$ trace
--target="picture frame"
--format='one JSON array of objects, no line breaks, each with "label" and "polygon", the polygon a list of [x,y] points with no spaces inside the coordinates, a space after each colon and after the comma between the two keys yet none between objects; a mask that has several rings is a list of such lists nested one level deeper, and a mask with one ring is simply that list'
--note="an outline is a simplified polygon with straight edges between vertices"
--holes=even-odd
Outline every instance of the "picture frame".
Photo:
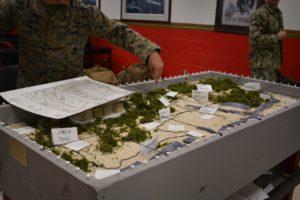
[{"label": "picture frame", "polygon": [[170,23],[171,15],[171,10],[172,0],[121,0],[121,20],[124,21],[128,21],[149,22],[155,22],[166,23]]},{"label": "picture frame", "polygon": [[263,5],[265,1],[263,0],[218,0],[217,3],[217,8],[215,26],[215,31],[222,32],[227,32],[234,33],[245,34],[249,33],[249,26],[251,14],[256,10],[262,5]]},{"label": "picture frame", "polygon": [[81,0],[83,4],[88,5],[90,5],[97,6],[100,10],[101,6],[101,0]]}]

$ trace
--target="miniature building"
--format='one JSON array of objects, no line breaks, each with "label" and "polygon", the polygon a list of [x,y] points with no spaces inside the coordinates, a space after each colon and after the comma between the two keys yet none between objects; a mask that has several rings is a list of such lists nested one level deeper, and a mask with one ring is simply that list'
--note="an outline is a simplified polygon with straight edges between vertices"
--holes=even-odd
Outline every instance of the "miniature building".
[{"label": "miniature building", "polygon": [[88,110],[83,112],[70,117],[71,121],[77,124],[82,124],[80,125],[84,124],[91,123],[95,121],[95,118],[93,116],[93,112],[92,110]]},{"label": "miniature building", "polygon": [[102,105],[95,108],[91,109],[70,117],[71,121],[72,121],[77,124],[85,124],[90,123],[96,120],[97,119],[103,119],[108,118],[117,117],[121,114],[124,113],[124,109],[123,104],[119,101],[114,101],[107,104]]},{"label": "miniature building", "polygon": [[121,114],[124,113],[124,109],[123,104],[119,101],[115,101],[107,104],[105,104],[93,109],[94,117],[96,119],[97,119],[104,118],[102,119],[109,118],[117,117]]}]

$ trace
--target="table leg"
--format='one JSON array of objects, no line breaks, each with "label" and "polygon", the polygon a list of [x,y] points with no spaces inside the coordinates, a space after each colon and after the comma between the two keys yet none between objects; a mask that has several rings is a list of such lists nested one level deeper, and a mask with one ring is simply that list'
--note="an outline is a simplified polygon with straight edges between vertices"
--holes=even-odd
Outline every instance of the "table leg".
[{"label": "table leg", "polygon": [[[285,165],[283,165],[284,167],[284,171],[287,173],[291,173],[299,166],[300,158],[300,152],[299,152],[297,153],[296,153],[290,157],[286,160],[285,160],[283,164]],[[290,194],[286,196],[283,200],[292,200],[293,196],[293,192],[290,193]]]}]

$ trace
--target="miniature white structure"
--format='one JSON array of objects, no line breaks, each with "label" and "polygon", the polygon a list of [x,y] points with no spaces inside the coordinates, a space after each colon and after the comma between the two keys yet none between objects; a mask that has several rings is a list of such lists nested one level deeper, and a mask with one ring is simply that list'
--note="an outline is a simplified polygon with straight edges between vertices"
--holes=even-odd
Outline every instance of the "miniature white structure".
[{"label": "miniature white structure", "polygon": [[125,112],[122,102],[120,100],[116,100],[99,106],[88,110],[70,117],[71,121],[77,124],[85,124],[94,122],[97,119],[102,119],[113,118],[118,117]]}]

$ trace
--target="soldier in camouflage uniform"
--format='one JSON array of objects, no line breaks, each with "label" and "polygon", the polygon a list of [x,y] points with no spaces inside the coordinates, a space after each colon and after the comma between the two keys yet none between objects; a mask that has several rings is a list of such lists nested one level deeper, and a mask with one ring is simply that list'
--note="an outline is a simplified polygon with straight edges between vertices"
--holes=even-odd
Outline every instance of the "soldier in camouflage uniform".
[{"label": "soldier in camouflage uniform", "polygon": [[250,27],[250,61],[252,74],[255,78],[259,78],[273,81],[277,80],[279,72],[278,70],[282,63],[282,42],[287,36],[287,32],[283,30],[283,21],[282,14],[278,6],[279,0],[266,0],[266,3],[262,6],[251,16]]},{"label": "soldier in camouflage uniform", "polygon": [[123,24],[115,22],[108,18],[95,6],[86,6],[80,3],[80,0],[0,0],[0,33],[8,32],[15,26],[19,35],[19,44],[20,58],[19,62],[20,68],[18,86],[22,87],[46,83],[75,77],[81,75],[83,71],[82,67],[85,44],[89,36],[99,35],[103,38],[107,39],[113,44],[121,47],[140,57],[145,64],[146,62],[153,71],[157,81],[161,75],[163,68],[163,63],[159,54],[160,47],[146,39]]}]

